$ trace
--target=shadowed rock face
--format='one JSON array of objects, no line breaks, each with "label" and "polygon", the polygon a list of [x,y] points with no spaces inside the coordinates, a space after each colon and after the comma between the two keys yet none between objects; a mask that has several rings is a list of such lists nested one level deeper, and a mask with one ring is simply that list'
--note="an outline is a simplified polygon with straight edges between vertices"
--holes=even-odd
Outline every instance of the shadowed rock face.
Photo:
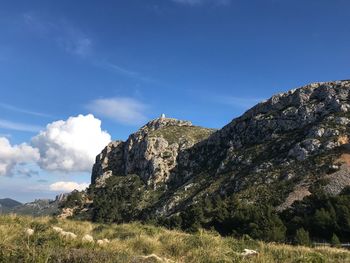
[{"label": "shadowed rock face", "polygon": [[243,199],[270,202],[282,209],[290,206],[292,202],[307,195],[309,186],[322,179],[331,179],[332,183],[325,186],[325,190],[331,193],[337,193],[349,183],[349,163],[339,158],[349,151],[350,121],[350,81],[337,81],[333,82],[317,83],[276,95],[254,107],[218,131],[193,126],[190,122],[161,117],[148,123],[135,133],[130,136],[126,142],[116,141],[109,144],[96,159],[92,175],[92,183],[97,187],[103,187],[107,178],[111,176],[122,176],[135,175],[139,176],[151,192],[161,186],[166,186],[160,199],[144,208],[151,209],[162,215],[169,215],[180,210],[185,206],[203,197],[216,193],[227,196],[234,194]]}]

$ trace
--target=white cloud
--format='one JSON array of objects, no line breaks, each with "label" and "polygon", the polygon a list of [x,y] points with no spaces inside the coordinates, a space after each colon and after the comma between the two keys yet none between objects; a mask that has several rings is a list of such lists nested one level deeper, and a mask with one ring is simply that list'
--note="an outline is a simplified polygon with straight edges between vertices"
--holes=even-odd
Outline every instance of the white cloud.
[{"label": "white cloud", "polygon": [[111,140],[111,136],[105,131],[101,131],[101,121],[90,114],[88,115],[79,115],[76,117],[71,117],[65,121],[61,120],[48,124],[45,130],[40,132],[38,135],[32,138],[32,145],[39,149],[41,157],[38,163],[42,169],[54,171],[72,172],[85,171],[90,172],[96,156]]},{"label": "white cloud", "polygon": [[24,143],[19,145],[12,146],[7,138],[3,137],[0,137],[0,176],[8,176],[13,174],[13,170],[18,164],[22,164],[34,162],[38,161],[40,157],[38,149],[36,149]]},{"label": "white cloud", "polygon": [[102,62],[104,63],[100,63],[100,65],[104,66],[104,67],[112,69],[114,71],[123,75],[135,78],[141,78],[140,73],[133,71],[130,70],[115,64],[107,62]]},{"label": "white cloud", "polygon": [[13,106],[9,104],[3,103],[0,102],[0,107],[4,109],[10,110],[16,112],[22,113],[35,116],[44,117],[51,117],[50,115],[43,113],[29,110]]},{"label": "white cloud", "polygon": [[57,38],[57,41],[60,47],[61,47],[67,52],[80,57],[85,58],[91,54],[92,50],[92,40],[85,36],[79,34],[81,33],[75,32],[77,33],[72,32],[67,35],[63,36]]},{"label": "white cloud", "polygon": [[160,84],[159,81],[151,77],[147,76],[142,73],[135,71],[120,65],[106,61],[106,60],[95,59],[93,63],[96,66],[103,68],[107,70],[124,76],[130,78],[138,80],[145,82],[148,82],[156,84]]},{"label": "white cloud", "polygon": [[76,190],[81,191],[86,189],[89,185],[88,183],[81,183],[81,184],[74,182],[68,182],[60,181],[62,182],[57,182],[50,185],[49,188],[51,191],[64,192],[71,192],[74,190]]},{"label": "white cloud", "polygon": [[[33,164],[23,163],[24,164],[17,165],[13,172],[14,174],[19,175],[23,175],[29,177],[40,175],[39,174],[38,168],[37,164]],[[36,148],[35,150],[37,150]]]},{"label": "white cloud", "polygon": [[66,52],[79,57],[84,58],[88,57],[92,53],[93,49],[93,43],[92,39],[79,29],[66,20],[62,19],[59,19],[55,21],[49,19],[45,19],[42,17],[34,13],[25,13],[22,17],[24,24],[34,33],[40,36],[55,42],[58,46]]},{"label": "white cloud", "polygon": [[31,132],[37,132],[42,128],[39,126],[33,125],[21,123],[9,121],[8,120],[0,119],[0,128],[4,128],[4,129],[20,131]]},{"label": "white cloud", "polygon": [[26,13],[22,15],[22,19],[27,29],[36,35],[53,43],[59,48],[67,53],[80,58],[91,64],[108,70],[127,77],[146,82],[158,83],[158,81],[137,71],[131,70],[127,67],[122,66],[115,63],[111,63],[101,58],[101,56],[96,48],[94,44],[94,39],[81,29],[77,27],[69,21],[61,19],[54,21],[50,19],[45,19],[37,14],[33,13]]},{"label": "white cloud", "polygon": [[147,119],[144,113],[147,107],[146,105],[134,99],[125,97],[119,97],[121,98],[99,99],[95,100],[90,103],[87,108],[97,115],[104,116],[102,117],[107,117],[113,120],[124,124],[135,125],[143,124]]}]

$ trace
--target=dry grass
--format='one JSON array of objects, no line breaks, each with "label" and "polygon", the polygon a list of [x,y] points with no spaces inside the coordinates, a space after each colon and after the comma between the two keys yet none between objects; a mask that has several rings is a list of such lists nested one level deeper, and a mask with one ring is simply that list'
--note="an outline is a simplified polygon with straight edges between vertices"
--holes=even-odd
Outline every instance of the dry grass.
[{"label": "dry grass", "polygon": [[[224,238],[213,232],[203,231],[196,234],[188,234],[178,231],[172,231],[157,227],[145,225],[138,223],[114,225],[95,224],[88,222],[65,220],[59,220],[49,217],[35,218],[11,215],[0,216],[0,262],[139,262],[261,262],[318,262],[350,262],[350,251],[331,248],[318,248],[296,247],[278,244],[268,244],[251,240],[238,240],[230,237]],[[78,235],[77,239],[73,240],[64,239],[52,230],[53,225]],[[82,242],[82,237],[86,234],[92,235],[95,240],[107,238],[111,242],[102,246]],[[252,258],[245,258],[240,255],[244,248],[257,250],[260,254]],[[24,232],[27,227],[35,230],[34,235],[27,237]]]}]

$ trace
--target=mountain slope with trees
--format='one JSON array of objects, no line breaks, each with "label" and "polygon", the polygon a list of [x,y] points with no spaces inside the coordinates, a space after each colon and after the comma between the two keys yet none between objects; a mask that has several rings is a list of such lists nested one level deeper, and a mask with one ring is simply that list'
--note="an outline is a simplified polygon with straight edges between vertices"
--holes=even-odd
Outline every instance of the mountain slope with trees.
[{"label": "mountain slope with trees", "polygon": [[350,171],[350,81],[333,81],[335,82],[314,83],[300,88],[276,95],[254,107],[219,130],[208,129],[194,126],[189,122],[163,117],[151,121],[129,137],[126,142],[116,141],[109,144],[96,159],[92,174],[92,183],[88,190],[80,196],[80,205],[72,205],[75,217],[104,222],[126,222],[138,220],[161,224],[171,228],[180,228],[192,231],[202,227],[215,229],[223,235],[242,235],[247,234],[254,238],[270,241],[288,241],[300,243],[318,239],[349,241],[350,211],[349,199]]}]

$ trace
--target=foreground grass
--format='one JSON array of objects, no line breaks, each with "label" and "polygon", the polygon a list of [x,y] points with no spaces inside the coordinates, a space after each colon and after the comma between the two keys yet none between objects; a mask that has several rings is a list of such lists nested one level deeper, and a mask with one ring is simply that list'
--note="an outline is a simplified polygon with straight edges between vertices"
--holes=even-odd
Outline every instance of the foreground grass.
[{"label": "foreground grass", "polygon": [[[249,240],[238,240],[230,237],[224,238],[212,232],[202,231],[193,235],[138,223],[115,225],[94,224],[89,222],[81,222],[66,220],[59,220],[49,217],[36,218],[10,215],[1,215],[0,220],[0,262],[140,262],[288,262],[350,262],[350,251],[331,248],[317,248],[295,247],[286,245],[272,244]],[[76,239],[65,239],[51,229],[54,225],[78,235]],[[86,234],[93,236],[95,240],[107,238],[111,242],[102,246],[95,243],[84,243],[81,238]],[[250,258],[239,255],[246,248],[257,250],[260,254]],[[28,237],[25,232],[26,228],[34,229],[34,234]]]}]

